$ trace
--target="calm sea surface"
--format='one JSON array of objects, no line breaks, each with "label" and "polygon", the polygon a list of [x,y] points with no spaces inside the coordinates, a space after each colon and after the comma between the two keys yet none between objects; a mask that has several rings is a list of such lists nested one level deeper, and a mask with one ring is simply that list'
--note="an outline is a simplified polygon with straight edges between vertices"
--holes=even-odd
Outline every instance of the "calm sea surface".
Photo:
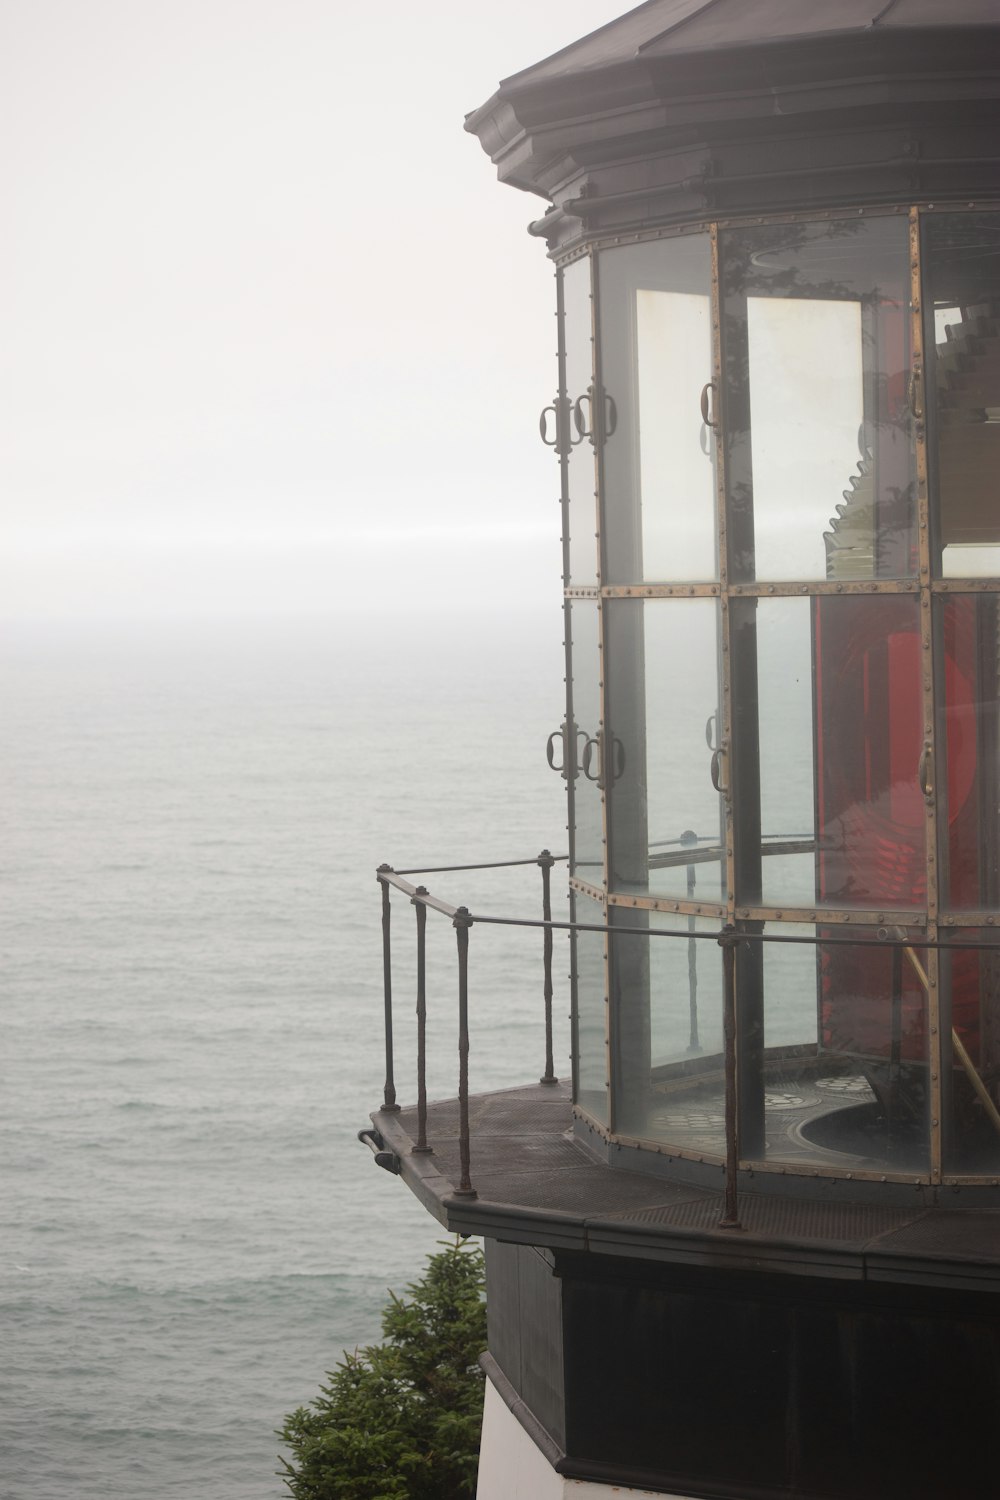
[{"label": "calm sea surface", "polygon": [[[343,1348],[376,1338],[385,1289],[411,1280],[441,1232],[398,1182],[378,1170],[354,1136],[378,1101],[383,1076],[378,862],[412,865],[515,858],[565,844],[562,782],[544,766],[544,736],[562,720],[560,623],[557,605],[542,621],[452,623],[244,625],[8,628],[2,648],[2,1006],[0,1010],[0,1490],[3,1500],[152,1499],[278,1500],[276,1428],[286,1412],[310,1399]],[[472,935],[473,1088],[497,1087],[538,1077],[542,1058],[539,934],[477,928]],[[431,920],[431,1089],[454,1094],[457,1070],[452,930]],[[456,904],[537,916],[538,870],[428,877],[428,885]],[[411,908],[398,903],[400,1096],[412,1096]]]}]

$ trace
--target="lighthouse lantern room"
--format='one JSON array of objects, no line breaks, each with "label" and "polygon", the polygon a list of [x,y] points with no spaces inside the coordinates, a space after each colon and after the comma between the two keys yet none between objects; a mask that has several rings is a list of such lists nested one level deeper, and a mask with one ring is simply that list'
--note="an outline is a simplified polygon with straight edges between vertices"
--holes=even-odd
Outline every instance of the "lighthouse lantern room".
[{"label": "lighthouse lantern room", "polygon": [[[554,260],[559,341],[557,387],[539,423],[560,475],[567,702],[546,754],[567,785],[569,922],[552,919],[551,880],[563,862],[541,854],[547,1051],[541,1082],[469,1100],[469,932],[482,920],[382,866],[388,1083],[366,1141],[449,1228],[486,1237],[490,1343],[480,1500],[555,1500],[583,1480],[593,1496],[635,1490],[720,1500],[980,1500],[998,1484],[989,1440],[1000,1416],[1000,208],[997,148],[1000,16],[991,0],[838,0],[654,0],[511,79],[467,121],[506,182],[548,201],[531,228]],[[423,932],[428,913],[450,916],[457,941],[459,1098],[428,1106],[423,1075]],[[399,1108],[393,1071],[390,903],[401,894],[417,906],[419,1070],[413,1107]],[[572,949],[572,1078],[558,1084],[552,1065],[551,943],[564,927]]]}]

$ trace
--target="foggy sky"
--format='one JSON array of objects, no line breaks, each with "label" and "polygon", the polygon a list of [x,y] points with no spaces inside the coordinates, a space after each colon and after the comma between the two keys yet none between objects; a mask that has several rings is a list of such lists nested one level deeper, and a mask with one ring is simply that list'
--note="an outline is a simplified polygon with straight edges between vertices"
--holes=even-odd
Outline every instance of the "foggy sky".
[{"label": "foggy sky", "polygon": [[537,438],[537,414],[555,391],[554,286],[544,247],[524,232],[544,202],[498,184],[492,165],[462,122],[507,77],[627,9],[615,0],[512,0],[501,8],[463,0],[346,5],[320,0],[9,0],[0,12],[0,509],[0,615],[7,618],[297,612],[481,601],[513,580],[528,601],[558,597],[558,469]]}]

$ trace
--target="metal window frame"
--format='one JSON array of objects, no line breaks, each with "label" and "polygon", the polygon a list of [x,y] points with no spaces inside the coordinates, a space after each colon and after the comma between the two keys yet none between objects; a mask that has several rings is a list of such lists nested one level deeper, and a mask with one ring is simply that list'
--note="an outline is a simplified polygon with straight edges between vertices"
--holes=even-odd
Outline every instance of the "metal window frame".
[{"label": "metal window frame", "polygon": [[[561,271],[586,256],[590,259],[592,365],[595,393],[601,394],[600,285],[601,253],[622,246],[692,235],[709,235],[711,255],[711,326],[716,455],[716,512],[720,580],[608,585],[606,577],[604,464],[600,437],[594,442],[598,586],[575,584],[569,573],[569,512],[568,453],[561,453],[568,716],[572,707],[572,670],[568,607],[574,599],[595,600],[598,606],[599,732],[603,747],[608,721],[605,644],[607,600],[717,597],[720,604],[721,740],[731,744],[733,702],[730,600],[742,598],[907,595],[919,596],[922,728],[933,766],[938,765],[936,704],[944,691],[944,665],[940,643],[935,643],[932,598],[951,594],[1000,593],[1000,578],[935,578],[928,478],[926,399],[912,420],[917,490],[918,577],[909,579],[833,581],[820,579],[729,583],[726,527],[728,491],[724,365],[719,264],[719,231],[761,225],[830,222],[852,218],[907,217],[909,238],[911,368],[921,382],[926,363],[921,222],[927,214],[998,211],[1000,202],[976,199],[965,204],[899,203],[718,218],[618,235],[596,235],[557,258],[560,380],[559,395],[566,398],[564,320]],[[927,894],[925,906],[910,911],[737,904],[735,886],[732,796],[723,794],[726,880],[726,903],[698,902],[612,891],[608,858],[613,811],[604,785],[600,791],[603,862],[602,887],[571,875],[570,889],[601,904],[606,924],[614,908],[714,917],[732,924],[784,923],[853,926],[865,930],[884,925],[919,929],[929,942],[937,942],[942,928],[1000,926],[1000,911],[939,912],[940,833],[934,781],[923,801]],[[740,1170],[785,1175],[959,1186],[998,1183],[997,1175],[943,1173],[943,1075],[951,1050],[942,1034],[939,949],[926,948],[929,1094],[929,1170],[926,1174],[817,1167],[740,1155]],[[574,1108],[602,1138],[662,1155],[709,1161],[722,1159],[616,1133],[616,1079],[612,1056],[617,1001],[612,992],[611,936],[605,943],[606,1054],[609,1122],[605,1127],[575,1103]],[[574,1018],[574,1101],[578,1096]],[[570,785],[570,820],[573,824],[573,789]]]}]

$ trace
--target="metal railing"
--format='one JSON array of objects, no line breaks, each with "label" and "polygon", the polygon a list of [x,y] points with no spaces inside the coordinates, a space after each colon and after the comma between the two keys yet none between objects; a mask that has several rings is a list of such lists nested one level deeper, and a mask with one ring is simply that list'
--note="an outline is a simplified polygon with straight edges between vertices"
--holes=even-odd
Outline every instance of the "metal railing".
[{"label": "metal railing", "polygon": [[458,989],[459,1121],[460,1181],[456,1195],[472,1198],[477,1196],[471,1182],[468,1073],[469,1041],[468,1010],[468,973],[469,931],[474,922],[493,923],[500,919],[486,916],[473,917],[466,906],[455,907],[431,894],[424,885],[413,885],[405,876],[478,871],[536,865],[541,872],[542,912],[541,922],[513,919],[514,925],[542,927],[543,933],[543,980],[542,991],[545,1040],[544,1070],[538,1081],[544,1085],[556,1085],[553,1050],[553,925],[551,905],[551,871],[554,865],[569,858],[543,849],[535,858],[395,871],[388,863],[380,866],[375,874],[381,888],[386,1073],[382,1105],[384,1112],[399,1112],[395,1084],[393,1030],[391,888],[407,896],[416,913],[417,1121],[416,1153],[431,1154],[427,1138],[426,1044],[426,918],[428,907],[449,919],[456,933]]},{"label": "metal railing", "polygon": [[[414,909],[416,941],[416,1010],[417,1134],[413,1153],[432,1154],[427,1134],[426,1037],[426,924],[428,908],[446,918],[455,930],[457,955],[459,1085],[458,1090],[460,1179],[454,1195],[473,1200],[477,1195],[472,1183],[469,1107],[469,932],[474,925],[539,929],[542,933],[542,994],[546,1058],[539,1084],[557,1085],[553,1056],[553,936],[556,931],[599,934],[607,938],[679,939],[687,943],[690,999],[691,1050],[697,1050],[697,942],[710,941],[722,949],[722,1058],[724,1087],[725,1183],[720,1229],[740,1229],[738,1194],[739,1148],[738,1089],[736,956],[739,945],[784,945],[828,948],[870,946],[892,950],[896,989],[904,957],[929,996],[932,985],[916,954],[921,951],[999,951],[997,942],[928,939],[894,926],[871,928],[871,936],[841,935],[827,928],[811,934],[761,931],[759,923],[699,932],[688,919],[684,928],[640,927],[552,919],[551,869],[568,858],[544,849],[534,858],[398,870],[385,863],[375,873],[381,889],[384,987],[385,1069],[382,1112],[398,1113],[394,1067],[391,890],[399,891]],[[531,867],[541,870],[541,918],[506,916],[473,912],[466,906],[453,906],[405,877]],[[984,1110],[1000,1134],[1000,1113],[955,1029],[949,1028],[954,1058],[965,1072]],[[689,834],[681,838],[681,860],[691,857],[695,841]],[[694,864],[687,865],[689,890],[694,886]],[[899,1023],[897,996],[893,1005],[894,1025]]]}]

